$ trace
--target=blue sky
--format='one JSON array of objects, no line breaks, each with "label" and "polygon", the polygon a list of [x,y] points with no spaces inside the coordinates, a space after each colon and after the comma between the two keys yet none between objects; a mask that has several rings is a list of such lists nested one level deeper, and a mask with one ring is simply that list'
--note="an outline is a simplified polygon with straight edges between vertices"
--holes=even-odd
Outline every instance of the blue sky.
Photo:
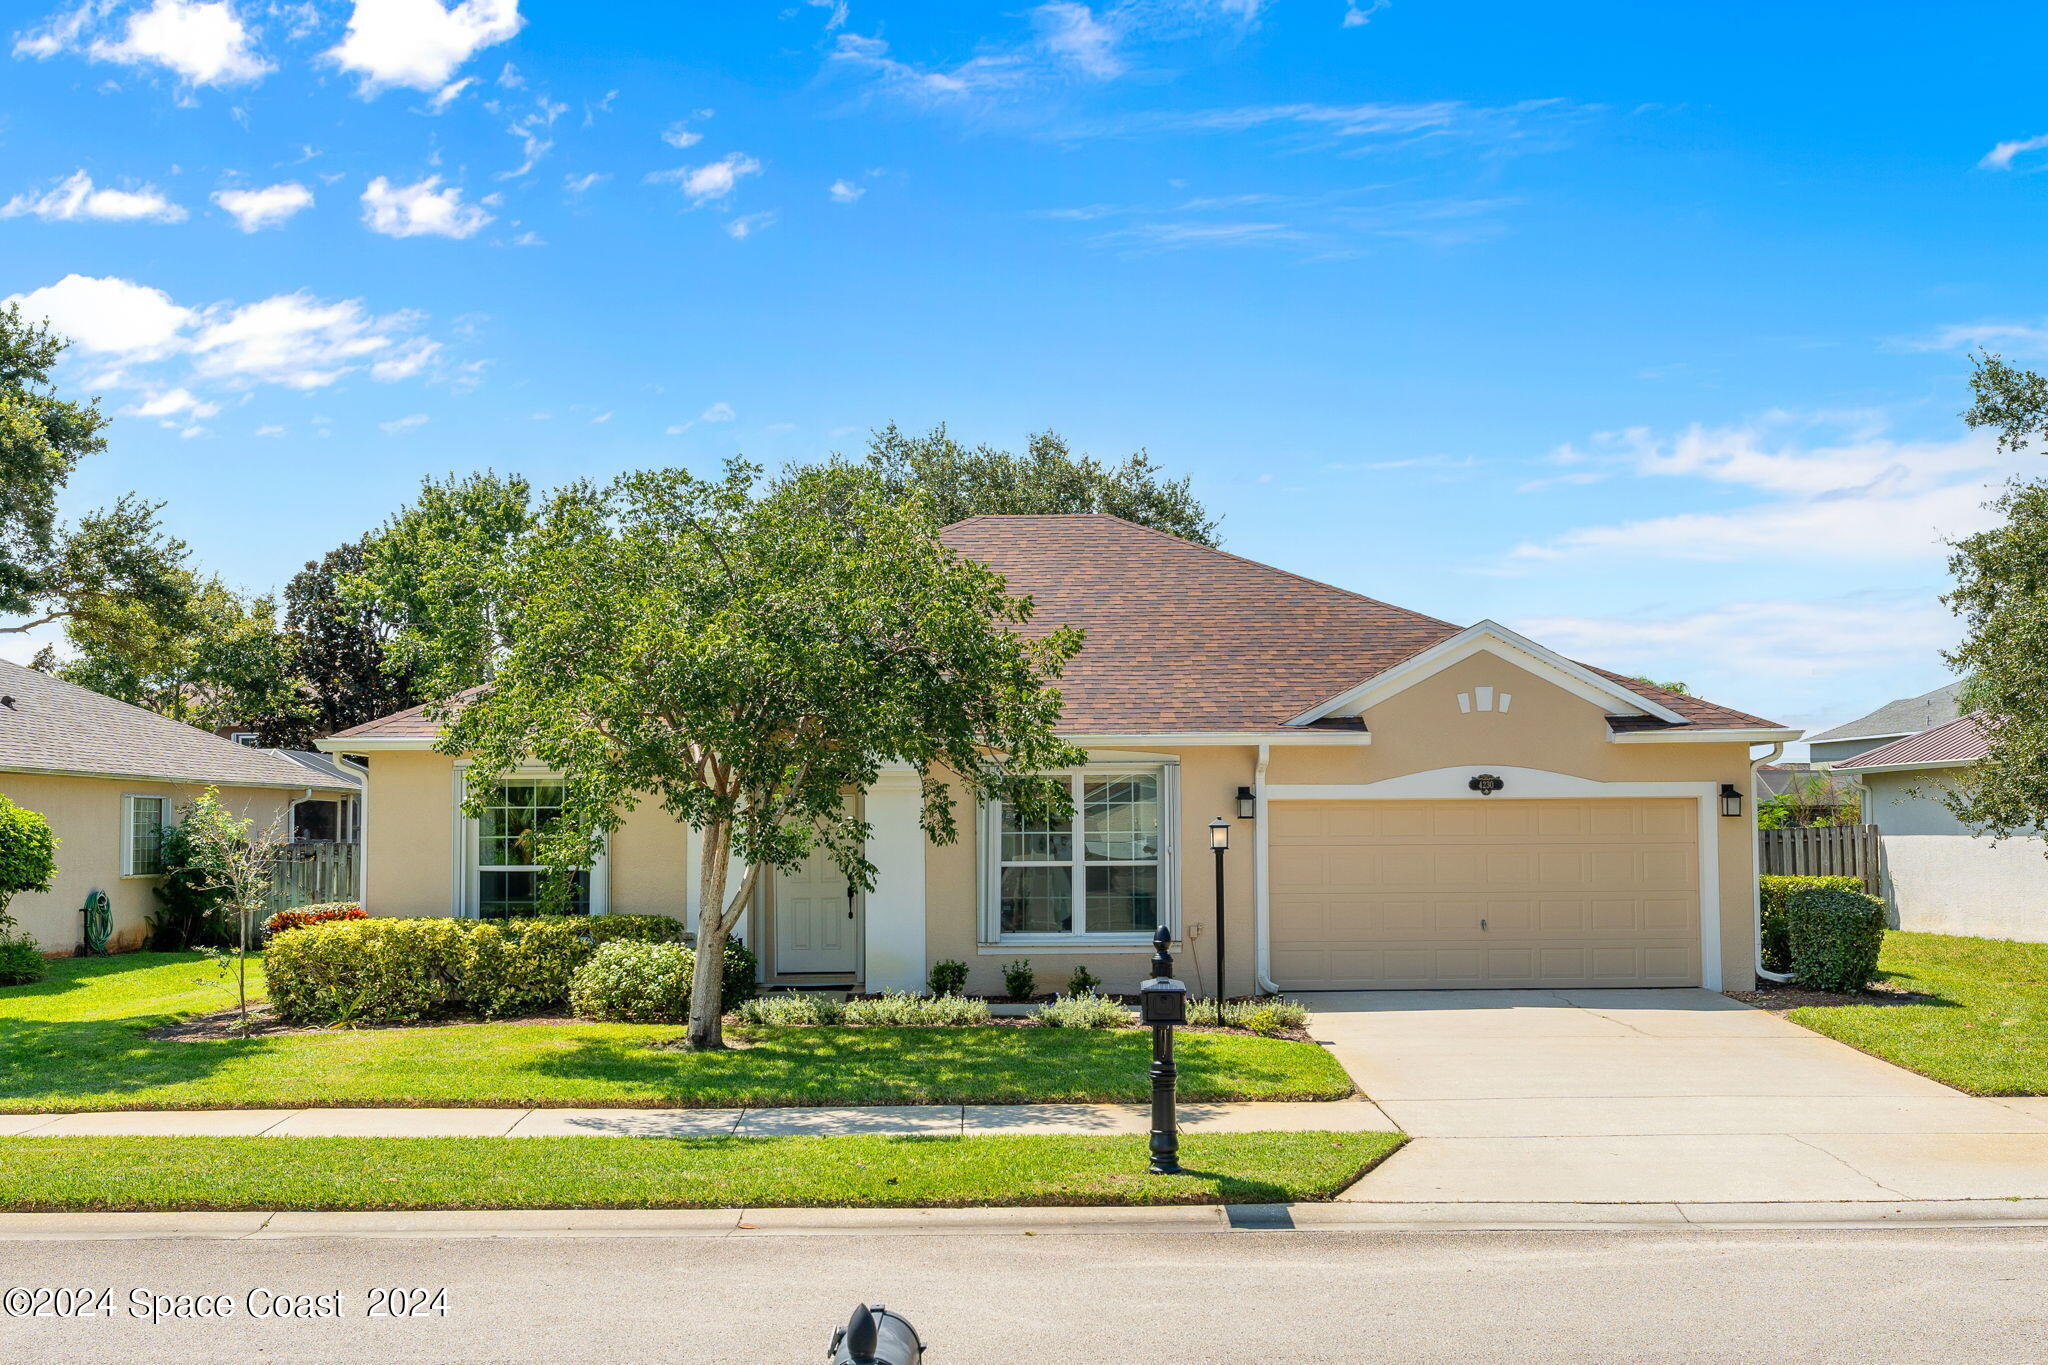
[{"label": "blue sky", "polygon": [[494,466],[543,482],[745,453],[769,465],[851,449],[884,421],[1011,445],[1048,426],[1104,457],[1144,447],[1221,511],[1229,549],[1460,622],[1494,617],[1595,663],[1685,680],[1712,698],[1818,727],[1942,682],[1944,538],[1983,525],[1986,492],[2035,460],[2000,456],[1957,422],[1973,343],[2032,361],[2048,349],[2048,297],[2038,242],[2048,136],[2035,67],[2048,19],[2036,6],[1519,4],[1405,0],[1133,0],[1128,3],[565,3],[558,0],[99,0],[80,6],[15,0],[0,67],[0,287],[78,338],[64,377],[121,412],[110,450],[75,481],[78,507],[134,487],[158,499],[204,565],[253,590],[385,519],[427,474]]}]

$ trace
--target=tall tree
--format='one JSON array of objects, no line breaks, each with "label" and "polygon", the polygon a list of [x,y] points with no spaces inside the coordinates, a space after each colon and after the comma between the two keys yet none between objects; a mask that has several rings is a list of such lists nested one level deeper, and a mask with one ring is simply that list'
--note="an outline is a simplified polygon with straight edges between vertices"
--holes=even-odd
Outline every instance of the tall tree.
[{"label": "tall tree", "polygon": [[182,608],[168,616],[139,601],[113,601],[64,621],[71,655],[60,660],[49,646],[37,653],[33,666],[100,693],[201,728],[250,725],[291,702],[289,651],[277,630],[275,602],[267,597],[244,598],[217,579],[200,577],[180,568]]},{"label": "tall tree", "polygon": [[487,680],[512,637],[511,607],[493,588],[500,580],[506,555],[532,524],[531,489],[524,477],[489,472],[424,481],[418,498],[362,543],[361,558],[343,590],[395,628],[386,650],[387,666],[412,685],[443,698]]},{"label": "tall tree", "polygon": [[1141,450],[1113,465],[1072,451],[1064,439],[1050,430],[1032,436],[1021,455],[986,445],[964,446],[952,438],[943,424],[922,435],[905,434],[894,423],[871,433],[868,451],[859,463],[878,475],[893,496],[924,495],[939,525],[985,514],[1107,513],[1209,546],[1219,545],[1218,525],[1191,491],[1191,478],[1171,479]]},{"label": "tall tree", "polygon": [[[1989,739],[1987,754],[1942,798],[1961,821],[1981,832],[1999,838],[2029,835],[2048,828],[2048,480],[2014,480],[1991,506],[2001,515],[2001,525],[1955,542],[1949,565],[1957,586],[1943,599],[1965,622],[1965,638],[1945,659],[1969,679],[1964,696],[1965,707],[1980,713]],[[2017,453],[2048,437],[2048,379],[1987,353],[1976,358],[1971,383],[1974,401],[1963,417],[1970,426],[1995,431],[2000,450]]]},{"label": "tall tree", "polygon": [[375,598],[354,590],[367,562],[364,540],[339,546],[317,561],[308,561],[284,588],[284,638],[290,679],[280,703],[255,719],[262,743],[287,748],[311,748],[312,740],[419,703],[422,699],[413,662],[393,657],[392,643],[398,628],[383,614]]},{"label": "tall tree", "polygon": [[157,622],[174,622],[187,607],[193,579],[184,569],[185,545],[165,533],[157,521],[161,505],[128,495],[67,525],[57,517],[56,500],[81,459],[105,450],[108,419],[95,400],[83,403],[57,397],[50,375],[67,344],[44,323],[25,320],[17,303],[0,308],[0,633],[19,633],[61,621],[110,624],[114,618],[133,619],[138,612]]},{"label": "tall tree", "polygon": [[[538,837],[558,899],[573,868],[588,865],[626,812],[647,799],[701,832],[700,907],[688,1037],[692,1048],[722,1047],[720,983],[724,947],[764,869],[796,870],[815,849],[825,849],[855,887],[872,887],[875,871],[864,854],[870,830],[842,798],[873,783],[883,765],[907,765],[922,776],[921,826],[937,842],[957,837],[953,788],[973,798],[1002,794],[1035,813],[1060,809],[1065,786],[1038,776],[1084,757],[1054,734],[1060,702],[1051,684],[1082,642],[1069,628],[1033,640],[1020,633],[1031,604],[1007,594],[1001,576],[944,548],[921,498],[901,499],[874,473],[840,466],[807,471],[760,495],[758,469],[735,460],[716,481],[673,470],[626,475],[604,488],[581,482],[558,491],[478,585],[485,615],[516,623],[489,682],[464,705],[435,707],[449,722],[438,747],[470,758],[467,809],[479,815],[492,787],[520,764],[537,760],[563,777],[563,816]],[[420,640],[423,651],[462,654],[469,642],[460,635]],[[748,869],[735,890],[726,884],[731,857]]]}]

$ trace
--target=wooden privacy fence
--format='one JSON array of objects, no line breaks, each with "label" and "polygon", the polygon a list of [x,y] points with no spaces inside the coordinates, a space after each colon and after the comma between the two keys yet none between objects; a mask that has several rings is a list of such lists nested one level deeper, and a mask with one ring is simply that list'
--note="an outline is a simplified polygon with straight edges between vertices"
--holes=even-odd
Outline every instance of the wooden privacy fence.
[{"label": "wooden privacy fence", "polygon": [[359,900],[360,845],[350,843],[309,843],[286,845],[272,865],[271,913],[310,904]]},{"label": "wooden privacy fence", "polygon": [[1863,879],[1867,892],[1879,895],[1880,867],[1879,831],[1875,825],[1862,824],[1811,828],[1783,828],[1758,830],[1760,872],[1771,875],[1857,876]]}]

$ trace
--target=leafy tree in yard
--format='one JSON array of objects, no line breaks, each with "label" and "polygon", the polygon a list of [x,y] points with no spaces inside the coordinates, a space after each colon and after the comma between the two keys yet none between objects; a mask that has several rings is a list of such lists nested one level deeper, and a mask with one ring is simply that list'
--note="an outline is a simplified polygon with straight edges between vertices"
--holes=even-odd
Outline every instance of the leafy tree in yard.
[{"label": "leafy tree in yard", "polygon": [[359,563],[343,590],[393,626],[396,633],[388,645],[387,665],[411,687],[444,697],[487,680],[512,634],[511,606],[497,591],[506,557],[533,521],[530,484],[520,477],[486,473],[424,481],[419,498],[364,542]]},{"label": "leafy tree in yard", "polygon": [[[473,583],[477,619],[516,621],[489,683],[463,706],[433,708],[451,720],[438,747],[470,757],[468,809],[477,812],[494,784],[528,760],[560,773],[567,787],[563,816],[539,840],[557,899],[567,894],[569,868],[588,864],[627,810],[648,799],[702,833],[697,963],[717,964],[764,868],[793,870],[823,847],[855,886],[872,887],[866,824],[848,811],[842,793],[867,787],[885,765],[908,765],[923,777],[921,826],[937,842],[958,837],[951,781],[971,799],[1001,793],[1034,814],[1062,810],[1064,785],[1038,776],[1084,757],[1054,735],[1060,697],[1049,685],[1082,643],[1072,629],[1028,639],[1029,600],[1009,596],[1000,575],[941,546],[922,498],[903,499],[875,473],[842,466],[801,471],[762,495],[757,468],[735,461],[714,481],[674,470],[627,475],[602,488],[583,482],[558,491]],[[696,971],[687,1040],[693,1048],[722,1047],[719,971]],[[476,637],[457,630],[417,642],[422,651],[456,654],[455,677]],[[730,857],[749,868],[737,889],[726,886]]]},{"label": "leafy tree in yard", "polygon": [[1194,496],[1189,479],[1169,480],[1142,450],[1113,465],[1071,451],[1064,439],[1050,430],[1032,436],[1022,455],[982,444],[969,448],[952,439],[944,424],[923,435],[906,434],[893,423],[872,433],[863,465],[880,477],[887,492],[900,498],[922,493],[939,525],[987,514],[1107,513],[1209,546],[1219,544],[1218,524]]},{"label": "leafy tree in yard", "polygon": [[73,656],[62,660],[47,646],[32,661],[34,667],[103,694],[201,728],[245,724],[290,702],[288,651],[277,633],[275,603],[266,597],[244,599],[215,578],[202,579],[181,568],[175,572],[184,579],[185,608],[174,617],[159,615],[142,602],[112,602],[93,614],[71,618],[64,625]]},{"label": "leafy tree in yard", "polygon": [[247,960],[260,924],[266,912],[274,862],[286,842],[282,816],[263,831],[252,833],[253,820],[237,817],[220,803],[216,789],[209,788],[181,809],[178,823],[165,831],[165,872],[157,891],[164,908],[154,920],[151,947],[159,949],[227,944],[227,951],[214,953],[224,970],[235,974],[242,1031],[248,1033]]},{"label": "leafy tree in yard", "polygon": [[43,323],[29,323],[14,303],[0,309],[0,619],[0,633],[20,633],[56,622],[103,623],[138,612],[154,620],[176,620],[185,610],[192,579],[182,571],[185,545],[164,533],[157,521],[159,506],[128,495],[67,525],[57,519],[57,499],[81,458],[104,451],[107,418],[96,405],[57,398],[49,377],[66,344]]},{"label": "leafy tree in yard", "polygon": [[7,909],[15,895],[25,892],[48,892],[57,870],[55,851],[58,843],[44,815],[21,807],[0,794],[0,985],[24,984],[40,979],[45,969],[34,938],[14,935],[17,923]]},{"label": "leafy tree in yard", "polygon": [[278,705],[253,717],[262,744],[307,750],[317,738],[414,705],[423,700],[411,666],[391,656],[396,629],[374,599],[353,589],[366,567],[365,541],[341,546],[305,566],[285,587],[284,645],[287,652],[288,689]]},{"label": "leafy tree in yard", "polygon": [[[1964,697],[1965,707],[1982,713],[1989,740],[1988,753],[1942,799],[1964,824],[1997,838],[2031,835],[2048,827],[2048,482],[2014,480],[1993,504],[2003,524],[1955,542],[1949,565],[1957,586],[1943,600],[1963,618],[1966,636],[1945,660],[1969,678]],[[1985,353],[1976,359],[1972,380],[1974,403],[1963,415],[1969,426],[1995,430],[2001,451],[2019,452],[2048,437],[2048,379]]]}]

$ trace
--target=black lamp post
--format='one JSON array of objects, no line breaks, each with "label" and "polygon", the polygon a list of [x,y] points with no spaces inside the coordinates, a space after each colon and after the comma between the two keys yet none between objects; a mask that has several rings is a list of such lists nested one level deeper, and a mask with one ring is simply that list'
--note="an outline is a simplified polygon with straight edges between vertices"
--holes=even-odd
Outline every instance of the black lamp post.
[{"label": "black lamp post", "polygon": [[1219,1001],[1227,1000],[1226,946],[1224,857],[1229,845],[1230,822],[1220,817],[1209,823],[1212,849],[1214,853],[1215,910],[1217,997]]},{"label": "black lamp post", "polygon": [[1153,1059],[1151,1067],[1151,1121],[1149,1170],[1155,1174],[1179,1174],[1176,1102],[1177,1071],[1173,1055],[1173,1026],[1186,1022],[1187,986],[1172,976],[1173,964],[1169,951],[1172,931],[1163,924],[1155,931],[1152,976],[1140,984],[1141,1021],[1153,1028]]}]

